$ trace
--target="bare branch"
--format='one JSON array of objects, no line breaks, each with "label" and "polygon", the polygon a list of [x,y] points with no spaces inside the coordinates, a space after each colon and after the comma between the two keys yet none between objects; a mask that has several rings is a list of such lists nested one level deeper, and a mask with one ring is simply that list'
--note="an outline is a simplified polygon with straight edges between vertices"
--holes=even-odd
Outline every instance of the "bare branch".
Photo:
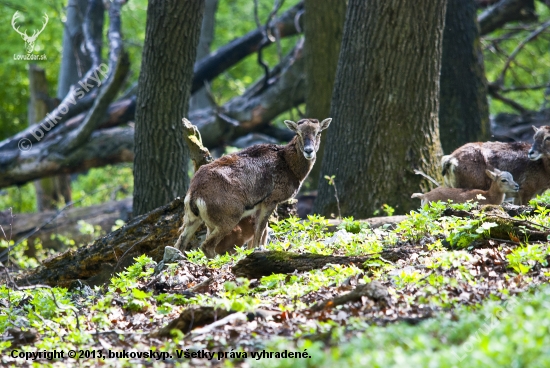
[{"label": "bare branch", "polygon": [[[192,87],[191,92],[195,92],[203,87],[205,81],[210,81],[227,69],[234,65],[245,57],[257,51],[261,46],[265,47],[272,42],[268,39],[265,41],[260,27],[245,35],[231,42],[215,51],[195,64]],[[295,26],[300,24],[297,20],[301,20],[300,14],[303,13],[303,1],[296,5],[285,12],[279,17],[272,22],[271,28],[277,30],[281,37],[287,37],[302,32]],[[276,33],[273,29],[271,32]]]},{"label": "bare branch", "polygon": [[516,47],[513,51],[509,56],[498,79],[497,79],[496,83],[502,85],[503,83],[506,72],[510,66],[511,63],[522,49],[524,48],[526,44],[535,39],[547,28],[550,26],[550,20],[548,20],[535,30],[531,33],[519,44]]},{"label": "bare branch", "polygon": [[512,21],[537,21],[537,16],[534,12],[534,7],[533,0],[502,0],[489,7],[478,16],[478,21],[480,28],[480,34],[483,35],[487,34],[501,27],[505,24]]},{"label": "bare branch", "polygon": [[109,12],[110,22],[108,34],[110,44],[109,67],[109,74],[91,108],[83,122],[61,142],[50,149],[60,153],[65,154],[80,146],[89,138],[92,133],[100,124],[109,106],[109,103],[114,99],[122,84],[126,76],[129,69],[129,62],[127,54],[123,50],[121,35],[120,9],[123,2],[119,0],[110,3]]},{"label": "bare branch", "polygon": [[488,88],[488,92],[490,96],[502,102],[516,110],[521,113],[524,114],[529,112],[530,111],[518,103],[512,100],[501,95],[496,88]]}]

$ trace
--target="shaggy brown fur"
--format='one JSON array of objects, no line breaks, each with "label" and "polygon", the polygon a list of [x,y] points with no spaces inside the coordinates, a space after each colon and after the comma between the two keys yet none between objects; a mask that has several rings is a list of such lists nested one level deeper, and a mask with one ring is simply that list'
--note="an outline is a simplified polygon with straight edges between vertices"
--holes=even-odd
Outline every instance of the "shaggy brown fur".
[{"label": "shaggy brown fur", "polygon": [[303,119],[298,122],[284,121],[288,128],[296,132],[296,136],[285,146],[266,144],[255,145],[202,166],[195,174],[185,199],[186,210],[182,232],[176,246],[186,250],[191,237],[202,223],[205,223],[208,230],[207,236],[201,248],[208,257],[214,257],[217,253],[216,248],[223,238],[231,232],[243,218],[252,216],[254,221],[253,248],[265,242],[267,221],[277,204],[292,198],[299,190],[301,185],[313,166],[319,146],[321,131],[329,127],[331,119],[326,119],[320,123],[315,119]]},{"label": "shaggy brown fur", "polygon": [[443,173],[446,185],[454,188],[477,189],[488,189],[492,182],[485,174],[485,170],[495,168],[510,172],[520,187],[518,194],[509,193],[508,195],[515,197],[515,204],[525,205],[536,195],[541,193],[550,188],[550,126],[544,126],[539,129],[535,127],[534,143],[531,147],[528,143],[517,143],[483,142],[469,143],[457,149],[450,155],[443,157],[442,161]]}]

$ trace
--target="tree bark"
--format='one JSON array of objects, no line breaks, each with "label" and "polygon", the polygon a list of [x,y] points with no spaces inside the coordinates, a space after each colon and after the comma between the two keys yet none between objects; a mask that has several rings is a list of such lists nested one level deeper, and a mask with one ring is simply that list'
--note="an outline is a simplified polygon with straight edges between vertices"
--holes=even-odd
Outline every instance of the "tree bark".
[{"label": "tree bark", "polygon": [[361,301],[362,297],[367,297],[378,302],[387,303],[389,296],[387,288],[383,284],[378,281],[373,281],[367,284],[359,284],[350,292],[315,304],[308,309],[310,312],[317,312],[334,308],[337,306],[347,304],[347,303]]},{"label": "tree bark", "polygon": [[189,184],[188,169],[188,160],[185,143],[182,139],[183,131],[181,120],[187,113],[192,78],[205,0],[190,0],[183,2],[175,0],[151,0],[148,5],[146,31],[142,60],[142,67],[139,79],[136,118],[134,176],[134,212],[138,215],[148,212],[169,202],[178,196],[184,195]]},{"label": "tree bark", "polygon": [[363,264],[369,260],[381,257],[387,261],[394,262],[400,259],[407,259],[409,255],[420,250],[420,247],[414,248],[410,247],[397,250],[386,250],[375,254],[363,256],[329,256],[317,254],[306,253],[298,254],[289,252],[279,251],[254,252],[238,262],[232,269],[232,273],[238,277],[246,277],[250,279],[259,279],[264,276],[268,276],[272,274],[288,274],[296,271],[301,272],[324,268],[328,264],[348,265],[353,264],[362,269],[369,268]]},{"label": "tree bark", "polygon": [[472,211],[456,210],[448,207],[443,213],[444,216],[452,216],[466,218],[479,218],[480,213],[484,215],[484,222],[491,222],[497,224],[488,231],[488,238],[497,241],[501,240],[516,242],[519,246],[521,242],[527,243],[540,241],[545,243],[550,235],[550,228],[546,226],[537,224],[532,222],[511,217],[507,212],[513,213],[514,210],[519,211],[517,209],[526,210],[522,213],[529,214],[529,210],[524,206],[513,206],[520,208],[504,209],[500,206],[488,205],[478,207],[478,211]]},{"label": "tree bark", "polygon": [[[29,64],[29,83],[30,97],[28,113],[29,126],[46,117],[47,112],[53,109],[55,102],[48,94],[48,85],[44,69],[40,68],[33,64]],[[60,202],[69,203],[71,200],[70,178],[65,175],[61,175],[53,177],[43,178],[34,182],[36,192],[37,204],[37,210],[40,212],[47,210],[54,209]]]},{"label": "tree bark", "polygon": [[[321,120],[330,116],[330,104],[332,96],[346,12],[346,1],[340,0],[319,1],[315,0],[305,0],[305,8],[307,12],[304,29],[305,41],[304,45],[306,86],[305,90],[306,106],[306,116]],[[312,189],[317,188],[325,145],[326,135],[323,134],[320,147],[316,157],[316,162],[309,175],[309,180],[312,184]]]},{"label": "tree bark", "polygon": [[[71,85],[76,84],[85,72],[91,68],[91,61],[89,56],[83,52],[84,38],[82,26],[84,22],[84,19],[87,6],[87,0],[69,0],[67,5],[66,14],[67,19],[64,24],[62,50],[62,58],[58,82],[57,97],[60,101],[68,94]],[[103,11],[97,13],[97,21],[103,28]]]},{"label": "tree bark", "polygon": [[490,137],[489,113],[487,98],[487,91],[481,46],[479,39],[479,31],[476,18],[476,5],[474,0],[448,0],[445,25],[443,36],[443,46],[440,82],[440,97],[439,126],[442,148],[445,153],[450,153],[465,143],[479,141],[487,141]]},{"label": "tree bark", "polygon": [[[210,54],[210,47],[214,38],[215,22],[215,18],[218,5],[218,0],[205,0],[205,5],[204,14],[201,27],[199,42],[197,49],[196,63],[195,64],[205,57]],[[191,97],[189,105],[189,109],[190,111],[211,106],[212,102],[205,88],[203,87],[195,92]]]},{"label": "tree bark", "polygon": [[[412,171],[418,169],[435,178],[440,178],[439,162],[441,155],[438,125],[439,76],[446,0],[432,0],[423,3],[421,7],[404,0],[370,1],[350,0],[348,8],[331,109],[333,124],[328,131],[326,152],[322,167],[322,175],[334,175],[343,216],[370,217],[384,202],[394,207],[398,213],[404,213],[418,207],[410,197],[413,192],[426,192],[432,186]],[[333,189],[325,181],[321,181],[314,211],[326,215],[337,212]]]},{"label": "tree bark", "polygon": [[0,162],[0,188],[15,185],[19,185],[39,178],[66,173],[68,174],[84,171],[94,167],[100,167],[117,163],[134,161],[134,128],[115,128],[100,130],[93,133],[87,142],[77,149],[63,156],[53,154],[47,155],[49,145],[45,145],[40,149],[34,149],[16,153],[16,156],[9,157],[4,154],[4,162]]}]

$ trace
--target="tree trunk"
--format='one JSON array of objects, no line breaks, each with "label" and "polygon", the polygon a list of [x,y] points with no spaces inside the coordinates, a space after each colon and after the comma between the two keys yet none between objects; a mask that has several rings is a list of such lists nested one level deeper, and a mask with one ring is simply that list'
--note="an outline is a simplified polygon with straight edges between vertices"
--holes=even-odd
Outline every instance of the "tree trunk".
[{"label": "tree trunk", "polygon": [[[28,112],[28,119],[29,125],[35,124],[46,116],[47,112],[53,109],[55,102],[48,94],[48,85],[44,69],[40,68],[33,64],[29,64],[29,82],[30,98]],[[47,210],[55,209],[60,202],[69,203],[71,200],[70,178],[65,175],[50,177],[46,177],[34,182],[37,200],[37,210],[40,212]]]},{"label": "tree trunk", "polygon": [[[326,153],[322,167],[322,175],[334,175],[343,216],[368,217],[384,203],[394,207],[398,213],[404,213],[418,207],[410,197],[413,192],[428,191],[430,183],[413,172],[418,169],[435,178],[440,178],[439,162],[441,154],[438,125],[439,76],[446,0],[430,0],[421,6],[404,0],[371,1],[349,0],[341,51],[331,107],[333,124],[328,131]],[[326,215],[337,212],[334,190],[327,182],[321,180],[314,211]]]},{"label": "tree trunk", "polygon": [[[321,120],[329,117],[331,101],[341,42],[346,11],[346,1],[340,0],[319,1],[315,0],[305,0],[305,8],[307,12],[304,31],[305,39],[304,49],[305,55],[306,95],[306,116]],[[320,147],[317,153],[316,163],[309,175],[313,188],[317,188],[325,145],[326,135],[323,135]]]},{"label": "tree trunk", "polygon": [[479,31],[476,18],[476,5],[474,0],[448,0],[444,33],[440,83],[440,97],[439,126],[442,148],[445,153],[450,153],[467,142],[487,141],[490,137],[489,113],[487,99],[487,92],[481,47],[479,39]]},{"label": "tree trunk", "polygon": [[[204,15],[201,27],[199,42],[197,49],[196,64],[205,57],[209,55],[211,44],[214,38],[215,22],[215,18],[218,5],[218,0],[205,0],[205,4]],[[212,104],[205,88],[203,87],[194,93],[190,100],[189,107],[190,111],[197,109],[209,107]]]},{"label": "tree trunk", "polygon": [[182,2],[175,0],[150,0],[148,5],[146,30],[138,92],[136,115],[134,176],[135,180],[134,199],[134,211],[136,215],[142,214],[168,203],[176,197],[184,195],[189,184],[188,169],[188,160],[181,121],[187,114],[191,83],[205,0],[190,0]]},{"label": "tree trunk", "polygon": [[[84,54],[83,50],[84,38],[82,27],[87,6],[88,0],[69,0],[67,6],[66,15],[67,19],[64,24],[62,51],[62,58],[58,81],[57,98],[61,101],[68,93],[71,85],[76,84],[91,66],[91,61],[88,55]],[[98,13],[97,22],[103,26],[103,16],[99,17],[99,11]]]}]

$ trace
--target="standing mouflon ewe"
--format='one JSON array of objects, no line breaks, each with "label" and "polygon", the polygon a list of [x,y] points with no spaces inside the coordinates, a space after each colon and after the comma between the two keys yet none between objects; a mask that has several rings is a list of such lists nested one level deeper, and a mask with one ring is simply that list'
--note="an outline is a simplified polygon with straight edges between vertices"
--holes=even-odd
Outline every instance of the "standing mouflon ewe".
[{"label": "standing mouflon ewe", "polygon": [[320,142],[321,131],[327,129],[332,119],[328,118],[319,123],[317,119],[303,119],[297,122],[285,120],[286,126],[297,134],[287,145],[262,144],[251,146],[239,152],[222,157],[209,164],[201,166],[191,181],[190,187],[184,200],[185,210],[182,232],[175,246],[183,250],[187,250],[189,242],[201,224],[205,222],[207,229],[207,236],[201,248],[207,257],[211,258],[216,255],[216,246],[234,229],[241,219],[250,216],[254,216],[254,227],[253,248],[265,243],[267,232],[267,220],[278,204],[291,198],[298,192],[302,183],[309,173],[315,161]]},{"label": "standing mouflon ewe", "polygon": [[458,148],[453,153],[442,158],[442,165],[445,184],[450,187],[472,189],[488,189],[492,181],[485,175],[485,170],[495,168],[510,172],[520,187],[519,191],[516,195],[508,193],[515,197],[514,204],[527,205],[530,199],[550,188],[550,126],[543,126],[539,128],[533,127],[535,131],[534,142],[532,146],[527,143],[517,143],[483,142],[469,143]]}]

